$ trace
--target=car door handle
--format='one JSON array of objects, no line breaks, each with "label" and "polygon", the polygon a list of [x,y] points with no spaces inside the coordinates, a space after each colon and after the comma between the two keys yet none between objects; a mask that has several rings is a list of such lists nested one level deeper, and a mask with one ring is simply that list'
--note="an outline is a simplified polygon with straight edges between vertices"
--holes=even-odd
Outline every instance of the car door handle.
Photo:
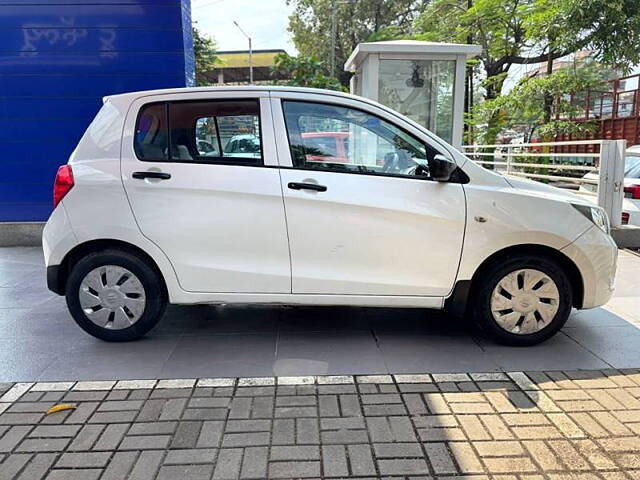
[{"label": "car door handle", "polygon": [[141,172],[133,172],[132,177],[136,179],[145,179],[149,178],[154,179],[166,180],[171,178],[171,174],[163,172],[149,171],[145,171]]},{"label": "car door handle", "polygon": [[287,184],[289,189],[298,190],[311,190],[319,192],[325,192],[328,188],[325,186],[312,183],[307,183],[291,182]]}]

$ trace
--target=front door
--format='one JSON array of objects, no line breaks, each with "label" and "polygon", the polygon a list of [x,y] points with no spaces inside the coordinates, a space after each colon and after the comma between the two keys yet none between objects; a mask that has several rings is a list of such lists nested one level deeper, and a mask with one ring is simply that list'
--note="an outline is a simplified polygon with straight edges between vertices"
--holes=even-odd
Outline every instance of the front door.
[{"label": "front door", "polygon": [[[281,173],[291,253],[293,293],[318,294],[418,296],[446,296],[453,287],[461,253],[466,214],[463,188],[459,182],[439,183],[429,178],[428,159],[439,152],[436,148],[378,115],[345,105],[289,99],[283,94],[279,128],[285,129],[290,148],[281,153],[281,164],[291,163],[290,168],[282,168]],[[344,138],[345,152],[343,158],[339,158],[330,139]]]},{"label": "front door", "polygon": [[210,99],[196,98],[184,102],[185,95],[136,102],[131,110],[133,117],[127,120],[127,131],[136,132],[123,139],[122,174],[125,188],[136,220],[143,234],[163,250],[172,263],[182,289],[193,292],[290,293],[290,264],[283,204],[272,127],[265,119],[270,119],[270,106],[265,93],[247,92],[226,92]]}]

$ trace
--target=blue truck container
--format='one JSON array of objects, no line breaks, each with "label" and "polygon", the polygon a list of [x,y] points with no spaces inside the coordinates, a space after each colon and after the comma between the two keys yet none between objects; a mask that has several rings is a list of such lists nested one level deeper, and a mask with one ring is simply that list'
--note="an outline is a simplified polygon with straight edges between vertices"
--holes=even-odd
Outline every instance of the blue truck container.
[{"label": "blue truck container", "polygon": [[82,134],[101,105],[103,96],[130,91],[162,88],[192,86],[195,79],[190,0],[1,0],[0,5],[0,207],[0,222],[36,222],[46,220],[52,209],[52,185],[58,166],[65,163]]}]

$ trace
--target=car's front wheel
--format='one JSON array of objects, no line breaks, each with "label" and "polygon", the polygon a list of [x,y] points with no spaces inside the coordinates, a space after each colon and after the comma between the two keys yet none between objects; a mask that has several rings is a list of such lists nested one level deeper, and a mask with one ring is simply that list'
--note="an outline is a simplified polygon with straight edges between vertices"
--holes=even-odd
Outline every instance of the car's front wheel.
[{"label": "car's front wheel", "polygon": [[548,339],[560,330],[567,321],[572,305],[572,289],[568,276],[558,263],[550,258],[525,255],[516,255],[491,265],[480,280],[481,284],[475,296],[475,310],[477,319],[483,328],[500,343],[511,345],[533,345]]},{"label": "car's front wheel", "polygon": [[159,273],[146,261],[126,251],[114,250],[107,250],[89,254],[77,262],[71,270],[66,287],[66,299],[69,310],[78,325],[89,334],[106,341],[126,341],[138,339],[144,335],[157,324],[164,312],[167,303],[164,285]]}]

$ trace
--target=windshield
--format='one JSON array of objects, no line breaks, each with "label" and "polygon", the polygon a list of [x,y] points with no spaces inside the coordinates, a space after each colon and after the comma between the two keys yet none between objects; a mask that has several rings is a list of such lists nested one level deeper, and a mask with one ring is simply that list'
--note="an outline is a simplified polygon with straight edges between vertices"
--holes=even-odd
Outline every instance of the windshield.
[{"label": "windshield", "polygon": [[640,155],[630,155],[628,154],[625,159],[625,178],[640,178]]}]

